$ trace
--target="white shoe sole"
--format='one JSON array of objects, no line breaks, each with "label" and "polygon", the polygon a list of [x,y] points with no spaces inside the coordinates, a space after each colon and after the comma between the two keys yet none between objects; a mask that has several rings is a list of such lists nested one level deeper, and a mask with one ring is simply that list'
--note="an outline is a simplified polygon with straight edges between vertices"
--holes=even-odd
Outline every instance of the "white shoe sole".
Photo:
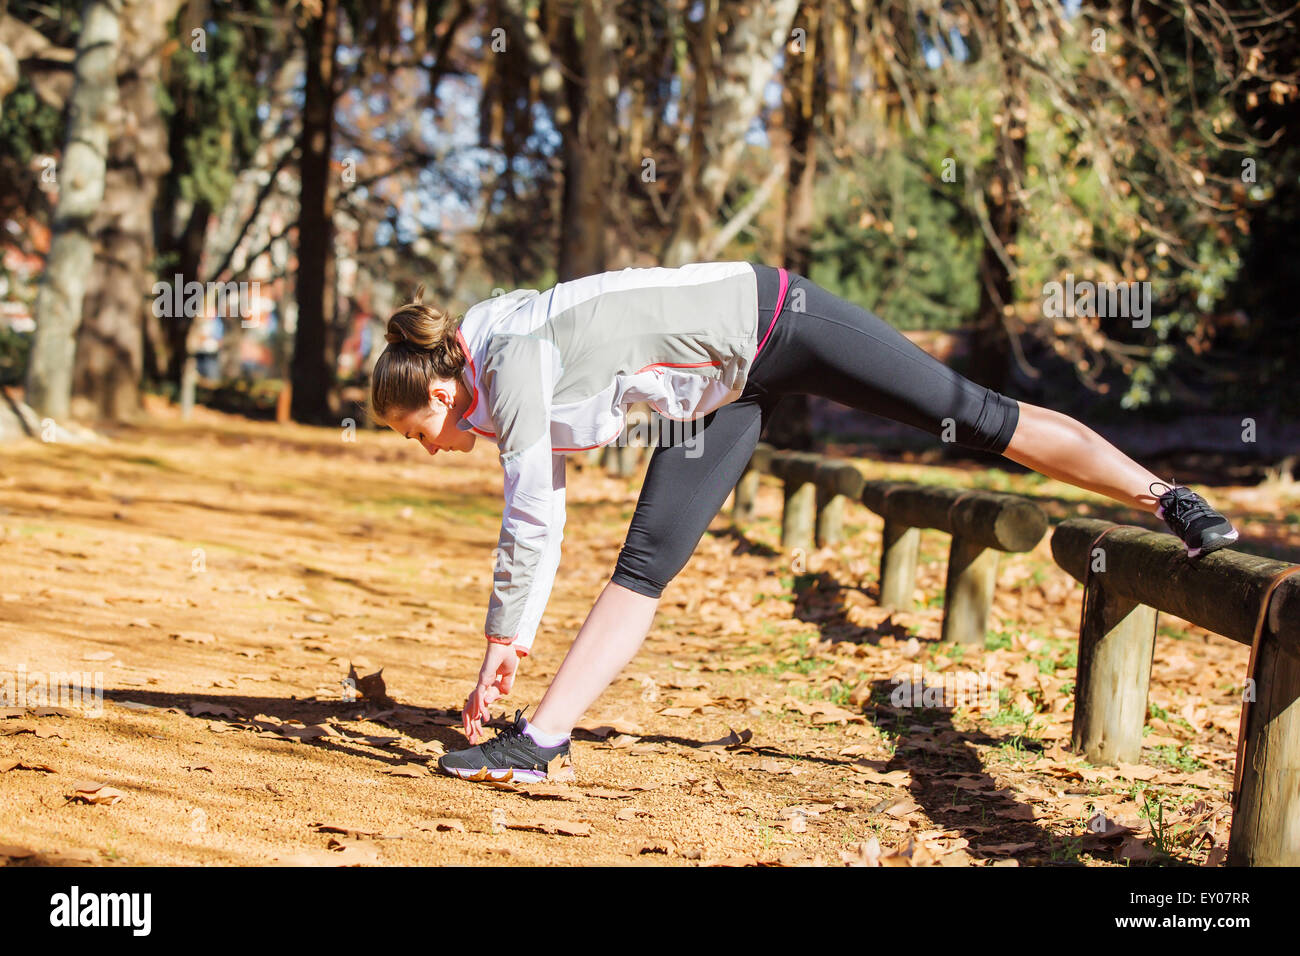
[{"label": "white shoe sole", "polygon": [[467,780],[478,782],[515,783],[535,783],[547,779],[546,771],[508,769],[502,770],[491,770],[484,768],[473,770],[466,768],[451,768],[439,767],[443,772]]}]

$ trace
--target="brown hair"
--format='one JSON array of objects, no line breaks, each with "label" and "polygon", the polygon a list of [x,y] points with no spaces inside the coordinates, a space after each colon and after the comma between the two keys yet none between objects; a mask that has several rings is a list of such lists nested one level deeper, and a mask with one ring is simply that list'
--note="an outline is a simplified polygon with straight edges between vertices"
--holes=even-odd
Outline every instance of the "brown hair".
[{"label": "brown hair", "polygon": [[391,411],[405,412],[427,405],[429,385],[434,378],[453,379],[460,374],[467,360],[456,337],[461,321],[446,311],[423,303],[424,285],[418,287],[411,301],[400,308],[389,319],[385,338],[389,344],[377,360],[371,373],[370,416],[381,423]]}]

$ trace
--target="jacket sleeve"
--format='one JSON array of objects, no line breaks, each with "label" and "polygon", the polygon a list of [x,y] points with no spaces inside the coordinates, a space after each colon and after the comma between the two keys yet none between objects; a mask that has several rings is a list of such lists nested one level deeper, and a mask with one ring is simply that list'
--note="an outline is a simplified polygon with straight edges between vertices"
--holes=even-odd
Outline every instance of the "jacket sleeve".
[{"label": "jacket sleeve", "polygon": [[498,333],[489,340],[480,381],[486,395],[488,413],[497,428],[499,456],[504,473],[504,505],[502,523],[494,563],[493,586],[484,631],[489,639],[513,644],[517,651],[529,652],[550,595],[559,561],[565,516],[565,457],[552,451],[550,436],[550,415],[554,388],[560,372],[559,352],[552,343],[527,335]]}]

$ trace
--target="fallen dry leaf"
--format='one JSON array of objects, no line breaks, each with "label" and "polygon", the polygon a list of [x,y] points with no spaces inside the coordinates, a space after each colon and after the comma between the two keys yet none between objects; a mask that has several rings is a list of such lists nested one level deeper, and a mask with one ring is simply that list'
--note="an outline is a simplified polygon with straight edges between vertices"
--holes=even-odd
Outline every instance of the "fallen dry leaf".
[{"label": "fallen dry leaf", "polygon": [[209,716],[236,719],[241,716],[237,711],[228,706],[212,703],[195,701],[190,703],[187,709],[191,716]]},{"label": "fallen dry leaf", "polygon": [[577,725],[573,730],[584,732],[603,739],[615,734],[620,734],[638,737],[644,736],[645,732],[638,724],[622,719],[603,719]]},{"label": "fallen dry leaf", "polygon": [[570,755],[561,755],[548,762],[547,769],[547,780],[554,783],[576,782],[576,776]]},{"label": "fallen dry leaf", "polygon": [[105,784],[91,781],[84,781],[75,785],[73,793],[69,795],[67,799],[73,802],[80,802],[93,805],[112,805],[122,800],[127,796],[125,792]]},{"label": "fallen dry leaf", "polygon": [[700,748],[709,747],[721,747],[725,748],[738,746],[745,744],[752,740],[753,734],[752,730],[747,729],[737,732],[729,726],[727,735],[721,738],[701,744]]},{"label": "fallen dry leaf", "polygon": [[5,773],[14,770],[25,770],[42,772],[47,773],[54,773],[55,771],[47,765],[38,763],[31,763],[16,759],[11,758],[0,760],[0,773]]},{"label": "fallen dry leaf", "polygon": [[464,822],[454,818],[440,818],[422,822],[414,825],[416,829],[432,832],[467,832]]},{"label": "fallen dry leaf", "polygon": [[571,787],[542,783],[519,788],[521,795],[529,799],[546,800],[576,801],[581,798],[581,793]]},{"label": "fallen dry leaf", "polygon": [[657,841],[642,845],[638,851],[638,855],[656,854],[660,854],[669,856],[676,855],[677,851],[676,845],[670,841]]},{"label": "fallen dry leaf", "polygon": [[356,828],[318,823],[312,823],[311,827],[321,833],[344,835],[355,839],[372,838],[380,835],[379,831],[372,831]]},{"label": "fallen dry leaf", "polygon": [[506,829],[537,832],[569,836],[591,836],[591,828],[589,823],[540,818],[513,822],[507,821],[504,825]]},{"label": "fallen dry leaf", "polygon": [[588,789],[583,791],[587,796],[605,799],[626,799],[635,796],[634,792],[626,790],[619,790],[597,787]]},{"label": "fallen dry leaf", "polygon": [[424,766],[417,764],[406,764],[398,767],[388,769],[383,772],[388,775],[411,778],[425,777],[429,774]]},{"label": "fallen dry leaf", "polygon": [[364,676],[359,675],[354,666],[350,662],[348,676],[349,686],[357,692],[365,700],[385,705],[392,704],[392,700],[388,695],[385,682],[382,677],[382,668],[374,673]]},{"label": "fallen dry leaf", "polygon": [[522,792],[522,788],[511,783],[513,772],[508,770],[495,778],[487,768],[483,768],[471,776],[461,778],[471,782],[484,783],[499,789],[505,790],[509,792]]},{"label": "fallen dry leaf", "polygon": [[1024,843],[1010,843],[977,845],[975,848],[979,852],[998,855],[1002,855],[1019,852],[1033,848],[1035,844],[1031,842]]}]

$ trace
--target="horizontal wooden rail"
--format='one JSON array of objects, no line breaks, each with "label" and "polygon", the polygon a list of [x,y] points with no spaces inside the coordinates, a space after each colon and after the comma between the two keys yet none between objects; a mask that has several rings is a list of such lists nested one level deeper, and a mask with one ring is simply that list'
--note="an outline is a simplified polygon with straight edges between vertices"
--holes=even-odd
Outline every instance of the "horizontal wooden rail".
[{"label": "horizontal wooden rail", "polygon": [[[1050,545],[1057,565],[1082,583],[1088,565],[1102,558],[1109,590],[1117,595],[1162,610],[1238,642],[1250,645],[1261,598],[1272,577],[1291,565],[1285,562],[1226,549],[1189,561],[1182,543],[1172,535],[1095,519],[1071,518],[1056,525]],[[1300,654],[1300,580],[1293,578],[1282,584],[1272,598],[1267,625],[1277,640]],[[1101,544],[1101,555],[1090,555],[1089,546],[1098,535],[1114,526]]]}]

